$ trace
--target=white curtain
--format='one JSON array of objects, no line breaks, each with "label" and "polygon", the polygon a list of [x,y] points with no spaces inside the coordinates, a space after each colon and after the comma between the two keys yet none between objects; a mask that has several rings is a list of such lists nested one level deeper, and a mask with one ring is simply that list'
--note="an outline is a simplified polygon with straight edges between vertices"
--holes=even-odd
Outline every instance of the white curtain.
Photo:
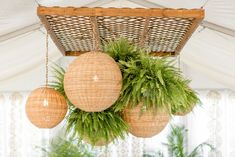
[{"label": "white curtain", "polygon": [[28,95],[28,92],[15,92],[11,93],[0,93],[0,157],[43,157],[45,153],[40,149],[48,143],[49,136],[51,131],[46,129],[42,130],[38,129],[30,123],[26,116],[25,111],[25,105],[26,99]]},{"label": "white curtain", "polygon": [[235,157],[235,125],[234,121],[235,117],[235,92],[228,90],[214,90],[212,91],[201,91],[199,92],[201,100],[203,104],[201,107],[195,108],[194,113],[189,114],[184,121],[186,125],[189,130],[188,141],[188,147],[190,151],[191,149],[197,145],[205,141],[209,142],[216,147],[217,151],[213,153],[208,153],[204,156],[213,157]]},{"label": "white curtain", "polygon": [[[202,106],[196,107],[193,112],[184,117],[173,117],[171,123],[182,124],[188,129],[187,149],[190,151],[202,142],[209,142],[217,148],[217,151],[213,153],[208,151],[205,151],[203,156],[207,157],[235,157],[235,125],[234,121],[235,117],[235,92],[228,90],[217,90],[213,91],[205,90],[198,91],[202,102]],[[29,92],[14,92],[12,93],[0,93],[0,157],[42,157],[46,155],[38,148],[44,146],[49,143],[49,138],[53,137],[53,133],[60,127],[50,130],[42,130],[35,127],[29,122],[25,114],[25,102]],[[167,149],[161,144],[166,142],[166,137],[170,130],[169,124],[161,133],[154,137],[148,139],[136,138],[132,136],[128,136],[126,140],[112,144],[102,150],[101,156],[120,157],[141,157],[144,151],[149,152],[160,150],[167,152]],[[63,122],[60,126],[64,126]]]}]

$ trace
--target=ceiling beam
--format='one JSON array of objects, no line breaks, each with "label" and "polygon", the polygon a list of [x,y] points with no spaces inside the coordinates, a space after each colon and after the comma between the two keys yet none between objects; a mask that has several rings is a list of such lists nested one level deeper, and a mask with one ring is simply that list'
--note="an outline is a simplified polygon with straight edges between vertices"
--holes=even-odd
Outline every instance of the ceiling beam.
[{"label": "ceiling beam", "polygon": [[229,29],[231,28],[226,28],[222,26],[216,24],[206,21],[202,21],[200,25],[209,29],[220,32],[224,34],[231,35],[229,36],[235,37],[235,30]]},{"label": "ceiling beam", "polygon": [[145,0],[127,0],[129,1],[144,7],[147,8],[166,8],[163,6],[158,4]]},{"label": "ceiling beam", "polygon": [[89,3],[89,4],[84,5],[84,7],[99,7],[103,5],[107,4],[114,1],[115,0],[97,0],[97,1]]},{"label": "ceiling beam", "polygon": [[[224,34],[234,37],[235,37],[235,30],[225,27],[203,20],[200,24],[203,27],[205,27],[212,30],[217,31]],[[147,0],[127,0],[129,1],[142,6],[148,8],[167,8],[167,7],[151,2]]]},{"label": "ceiling beam", "polygon": [[6,34],[0,36],[0,42],[2,42],[15,37],[19,36],[32,31],[37,30],[41,27],[41,24],[40,23],[36,23],[34,24],[33,24],[29,26],[22,28]]}]

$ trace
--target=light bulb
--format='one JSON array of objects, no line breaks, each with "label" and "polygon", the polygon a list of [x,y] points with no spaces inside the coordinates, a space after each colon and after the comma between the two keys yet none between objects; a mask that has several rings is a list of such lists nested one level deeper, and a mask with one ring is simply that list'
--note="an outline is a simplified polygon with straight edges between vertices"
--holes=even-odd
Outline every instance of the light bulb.
[{"label": "light bulb", "polygon": [[48,100],[46,99],[44,99],[43,104],[44,107],[47,107],[48,105]]},{"label": "light bulb", "polygon": [[99,78],[98,77],[96,74],[93,78],[93,81],[97,82]]}]

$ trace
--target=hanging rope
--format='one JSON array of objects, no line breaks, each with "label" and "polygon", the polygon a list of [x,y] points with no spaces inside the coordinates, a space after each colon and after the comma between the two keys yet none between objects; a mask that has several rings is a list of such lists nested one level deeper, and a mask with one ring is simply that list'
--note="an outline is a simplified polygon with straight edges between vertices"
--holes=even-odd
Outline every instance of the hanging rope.
[{"label": "hanging rope", "polygon": [[201,10],[202,8],[203,10],[206,5],[210,0],[206,0],[206,2],[201,6]]},{"label": "hanging rope", "polygon": [[100,50],[99,36],[97,30],[97,26],[96,17],[92,17],[91,15],[90,20],[92,26],[92,30],[93,42],[93,51],[95,52],[99,52]]},{"label": "hanging rope", "polygon": [[144,28],[142,34],[141,39],[140,37],[139,45],[142,47],[144,47],[145,43],[146,37],[150,30],[150,28],[148,28],[149,24],[149,22],[150,18],[148,17],[146,18],[145,19]]},{"label": "hanging rope", "polygon": [[46,87],[48,87],[48,57],[49,59],[48,54],[48,48],[49,50],[48,46],[49,48],[48,43],[48,31],[46,34],[46,49],[45,62],[45,79]]},{"label": "hanging rope", "polygon": [[38,6],[42,6],[41,5],[37,0],[34,1],[36,2]]}]

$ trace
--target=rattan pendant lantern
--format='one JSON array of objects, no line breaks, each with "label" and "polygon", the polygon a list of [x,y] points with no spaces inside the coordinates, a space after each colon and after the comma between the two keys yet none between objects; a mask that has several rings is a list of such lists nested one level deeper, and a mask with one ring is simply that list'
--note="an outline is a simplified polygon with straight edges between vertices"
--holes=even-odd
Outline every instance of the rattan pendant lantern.
[{"label": "rattan pendant lantern", "polygon": [[122,77],[120,69],[116,63],[111,57],[106,54],[99,52],[89,52],[80,56],[70,64],[65,75],[64,82],[64,87],[66,94],[71,102],[78,108],[84,111],[89,112],[99,112],[104,110],[108,108],[118,99],[120,92],[122,84]]},{"label": "rattan pendant lantern", "polygon": [[149,110],[147,111],[143,111],[143,113],[141,113],[142,104],[140,103],[139,105],[133,108],[126,108],[124,111],[123,116],[124,120],[128,123],[129,127],[129,132],[133,135],[137,137],[145,138],[149,138],[155,135],[156,135],[162,131],[168,123],[170,119],[170,117],[168,113],[163,110],[159,110],[157,113],[153,113],[153,112]]},{"label": "rattan pendant lantern", "polygon": [[119,97],[122,85],[122,76],[119,67],[112,57],[99,51],[99,45],[97,39],[98,35],[96,35],[96,31],[93,29],[94,42],[93,47],[94,45],[94,51],[83,54],[73,61],[69,66],[65,75],[64,80],[64,86],[65,92],[70,101],[78,108],[84,111],[89,112],[100,112],[110,107]]},{"label": "rattan pendant lantern", "polygon": [[53,89],[48,87],[48,35],[47,33],[46,45],[47,49],[46,54],[46,86],[44,87],[38,88],[33,91],[32,91],[27,100],[25,111],[26,109],[26,114],[30,122],[34,125],[39,128],[52,128],[59,124],[64,118],[67,112],[68,107],[65,99],[60,93]]},{"label": "rattan pendant lantern", "polygon": [[35,89],[29,96],[27,101],[26,104],[26,114],[31,123],[38,127],[39,128],[52,128],[59,124],[64,118],[67,112],[67,106],[65,98],[58,92],[55,90],[51,88],[46,87],[42,87],[42,88]]}]

